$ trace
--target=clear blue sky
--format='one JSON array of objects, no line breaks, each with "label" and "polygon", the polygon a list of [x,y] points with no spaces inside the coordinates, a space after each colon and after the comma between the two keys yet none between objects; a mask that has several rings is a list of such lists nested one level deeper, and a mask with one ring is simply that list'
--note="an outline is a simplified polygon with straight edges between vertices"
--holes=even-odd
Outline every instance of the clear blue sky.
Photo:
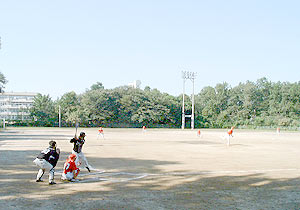
[{"label": "clear blue sky", "polygon": [[[176,96],[182,93],[181,70],[187,70],[197,72],[195,92],[198,93],[205,86],[214,86],[218,83],[227,82],[233,87],[240,82],[253,81],[266,76],[271,82],[284,81],[295,82],[300,81],[300,1],[282,0],[214,0],[210,1],[194,0],[121,0],[102,1],[98,0],[47,0],[7,0],[0,3],[0,34],[2,42],[0,53],[0,70],[9,81],[4,90],[18,92],[38,92],[49,95],[54,99],[71,90],[81,94],[95,82],[102,82],[105,88],[114,88],[138,80],[142,80],[142,88],[149,86]],[[191,94],[191,85],[189,84],[186,92]]]}]

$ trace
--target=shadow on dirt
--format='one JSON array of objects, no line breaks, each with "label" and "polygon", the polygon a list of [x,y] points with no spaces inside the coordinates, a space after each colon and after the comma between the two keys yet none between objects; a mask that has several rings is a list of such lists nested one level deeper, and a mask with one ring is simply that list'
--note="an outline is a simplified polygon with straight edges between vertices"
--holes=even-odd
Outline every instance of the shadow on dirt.
[{"label": "shadow on dirt", "polygon": [[[300,202],[298,199],[300,195],[300,179],[273,179],[264,177],[262,173],[243,175],[228,175],[208,177],[206,174],[183,174],[188,171],[180,171],[179,175],[173,174],[167,175],[157,167],[166,164],[178,164],[175,162],[116,158],[89,158],[90,163],[93,164],[106,171],[131,172],[145,173],[150,174],[141,179],[123,182],[95,181],[88,184],[86,190],[69,190],[70,186],[74,187],[82,185],[82,183],[74,183],[64,184],[59,179],[58,173],[55,178],[58,184],[54,186],[47,185],[48,173],[44,175],[45,183],[38,183],[34,182],[38,168],[34,166],[32,161],[39,152],[35,150],[29,150],[27,151],[1,151],[1,156],[0,161],[1,165],[0,178],[1,182],[0,195],[0,206],[10,209],[72,209],[76,208],[85,209],[300,209]],[[70,154],[63,152],[55,171],[61,171],[65,158]],[[41,198],[33,198],[29,196],[33,195],[44,194],[48,195]],[[60,191],[66,191],[62,194],[57,195],[55,194]],[[105,173],[97,176],[105,178]],[[81,174],[88,174],[83,169]],[[101,190],[105,188],[110,190]]]},{"label": "shadow on dirt", "polygon": [[70,135],[10,135],[8,136],[0,136],[0,141],[7,140],[31,140],[29,141],[36,140],[43,140],[50,139],[63,140],[68,139],[73,137]]},{"label": "shadow on dirt", "polygon": [[[147,174],[143,178],[118,182],[96,180],[86,183],[64,183],[59,180],[59,173],[55,177],[58,184],[53,186],[47,185],[48,173],[43,176],[45,183],[36,183],[35,178],[38,168],[32,162],[39,153],[39,150],[0,150],[0,209],[107,209],[202,209],[277,209],[300,209],[300,178],[284,179],[271,178],[262,173],[232,175],[192,174],[187,171],[177,171],[178,173],[168,174],[159,167],[163,165],[177,165],[181,163],[173,161],[138,159],[122,158],[103,158],[87,157],[90,164],[96,168],[105,170],[107,174],[117,172],[127,172],[139,174]],[[55,171],[61,171],[65,160],[70,153],[62,152]],[[96,176],[102,178],[108,178],[104,172]],[[118,180],[127,179],[129,175],[119,173],[123,176]],[[88,174],[84,169],[80,174]],[[56,138],[63,138],[63,135],[57,135]],[[118,179],[112,176],[111,180]],[[26,140],[22,138],[18,140]]]}]

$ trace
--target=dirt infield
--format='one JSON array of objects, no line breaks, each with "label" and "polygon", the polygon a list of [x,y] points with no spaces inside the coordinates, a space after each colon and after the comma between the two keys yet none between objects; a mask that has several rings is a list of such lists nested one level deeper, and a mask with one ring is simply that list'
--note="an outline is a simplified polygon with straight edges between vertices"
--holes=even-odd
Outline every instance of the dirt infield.
[{"label": "dirt infield", "polygon": [[[97,140],[97,128],[79,128],[79,131],[85,131],[87,135],[83,151],[89,162],[96,169],[89,173],[83,168],[78,183],[66,183],[60,181],[60,174],[65,160],[72,150],[72,145],[68,142],[74,134],[75,129],[57,128],[9,128],[0,132],[0,209],[152,209],[287,209],[300,209],[300,132],[282,132],[278,135],[273,131],[264,131],[236,130],[230,146],[226,146],[226,141],[220,137],[225,134],[226,130],[202,130],[202,138],[197,137],[196,130],[148,129],[145,133],[140,129],[104,129],[105,139],[100,136]],[[45,183],[35,183],[35,177],[38,169],[32,162],[42,149],[47,148],[49,140],[55,140],[61,150],[61,156],[56,168],[55,180],[57,184],[50,187],[47,182],[48,172],[44,176]]]}]

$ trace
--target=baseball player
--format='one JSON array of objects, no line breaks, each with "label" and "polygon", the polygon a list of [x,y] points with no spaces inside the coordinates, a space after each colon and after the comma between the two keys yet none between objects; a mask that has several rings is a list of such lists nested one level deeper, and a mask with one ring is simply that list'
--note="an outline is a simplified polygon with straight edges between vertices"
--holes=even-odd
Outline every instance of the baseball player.
[{"label": "baseball player", "polygon": [[91,168],[83,152],[82,151],[83,144],[85,143],[85,136],[86,136],[84,132],[81,132],[78,138],[76,136],[70,140],[70,143],[74,143],[73,149],[71,153],[76,155],[76,161],[75,159],[76,166],[78,166],[82,164],[82,160],[89,173]]},{"label": "baseball player", "polygon": [[200,129],[198,129],[197,132],[197,137],[200,137],[201,139],[202,135]]},{"label": "baseball player", "polygon": [[101,136],[104,140],[104,131],[102,127],[100,127],[98,131],[98,133],[97,140],[100,135],[101,135]]},{"label": "baseball player", "polygon": [[233,136],[232,133],[233,135],[233,131],[235,127],[233,125],[233,128],[232,126],[230,130],[228,130],[227,135],[228,133],[227,138],[227,146],[231,145],[230,144],[230,138],[234,137]]},{"label": "baseball player", "polygon": [[40,168],[37,175],[36,180],[36,182],[42,182],[42,179],[41,179],[44,174],[46,169],[49,170],[49,185],[57,184],[54,181],[54,172],[55,172],[54,168],[56,165],[59,158],[60,153],[60,149],[58,148],[56,148],[56,142],[52,140],[49,143],[49,147],[41,152],[33,162]]},{"label": "baseball player", "polygon": [[80,171],[79,167],[78,169],[75,163],[76,157],[76,155],[74,154],[70,154],[64,165],[63,171],[61,179],[64,180],[70,181],[73,182],[77,180],[75,179],[78,175]]},{"label": "baseball player", "polygon": [[280,128],[278,126],[276,131],[279,136],[280,133]]},{"label": "baseball player", "polygon": [[143,133],[147,132],[146,131],[146,126],[143,126],[142,129]]}]

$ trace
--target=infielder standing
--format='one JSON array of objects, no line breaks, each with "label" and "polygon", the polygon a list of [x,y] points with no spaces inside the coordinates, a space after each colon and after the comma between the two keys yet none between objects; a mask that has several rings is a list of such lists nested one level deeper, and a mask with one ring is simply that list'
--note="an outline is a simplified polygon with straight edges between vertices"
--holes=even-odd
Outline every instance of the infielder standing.
[{"label": "infielder standing", "polygon": [[235,126],[231,127],[231,129],[227,131],[227,146],[230,146],[230,138],[234,137],[233,136],[233,131],[235,127],[233,127]]},{"label": "infielder standing", "polygon": [[98,131],[98,133],[97,140],[99,136],[100,134],[101,136],[104,140],[104,131],[102,127],[100,127]]},{"label": "infielder standing", "polygon": [[70,140],[70,143],[74,143],[74,148],[73,146],[72,154],[75,154],[77,158],[76,158],[75,162],[77,166],[81,165],[83,161],[85,167],[86,167],[89,172],[90,172],[90,165],[89,165],[87,160],[83,152],[82,151],[83,144],[85,143],[85,136],[86,136],[84,132],[81,132],[78,138],[76,136]]},{"label": "infielder standing", "polygon": [[38,156],[33,162],[40,168],[37,175],[36,180],[36,182],[42,182],[42,179],[41,179],[44,174],[46,169],[49,169],[49,185],[57,184],[54,181],[54,172],[55,172],[54,168],[56,165],[59,158],[60,152],[59,148],[56,148],[56,142],[52,140],[49,143],[49,147],[41,152]]},{"label": "infielder standing", "polygon": [[197,134],[197,136],[201,138],[202,136],[200,129],[198,129]]}]

